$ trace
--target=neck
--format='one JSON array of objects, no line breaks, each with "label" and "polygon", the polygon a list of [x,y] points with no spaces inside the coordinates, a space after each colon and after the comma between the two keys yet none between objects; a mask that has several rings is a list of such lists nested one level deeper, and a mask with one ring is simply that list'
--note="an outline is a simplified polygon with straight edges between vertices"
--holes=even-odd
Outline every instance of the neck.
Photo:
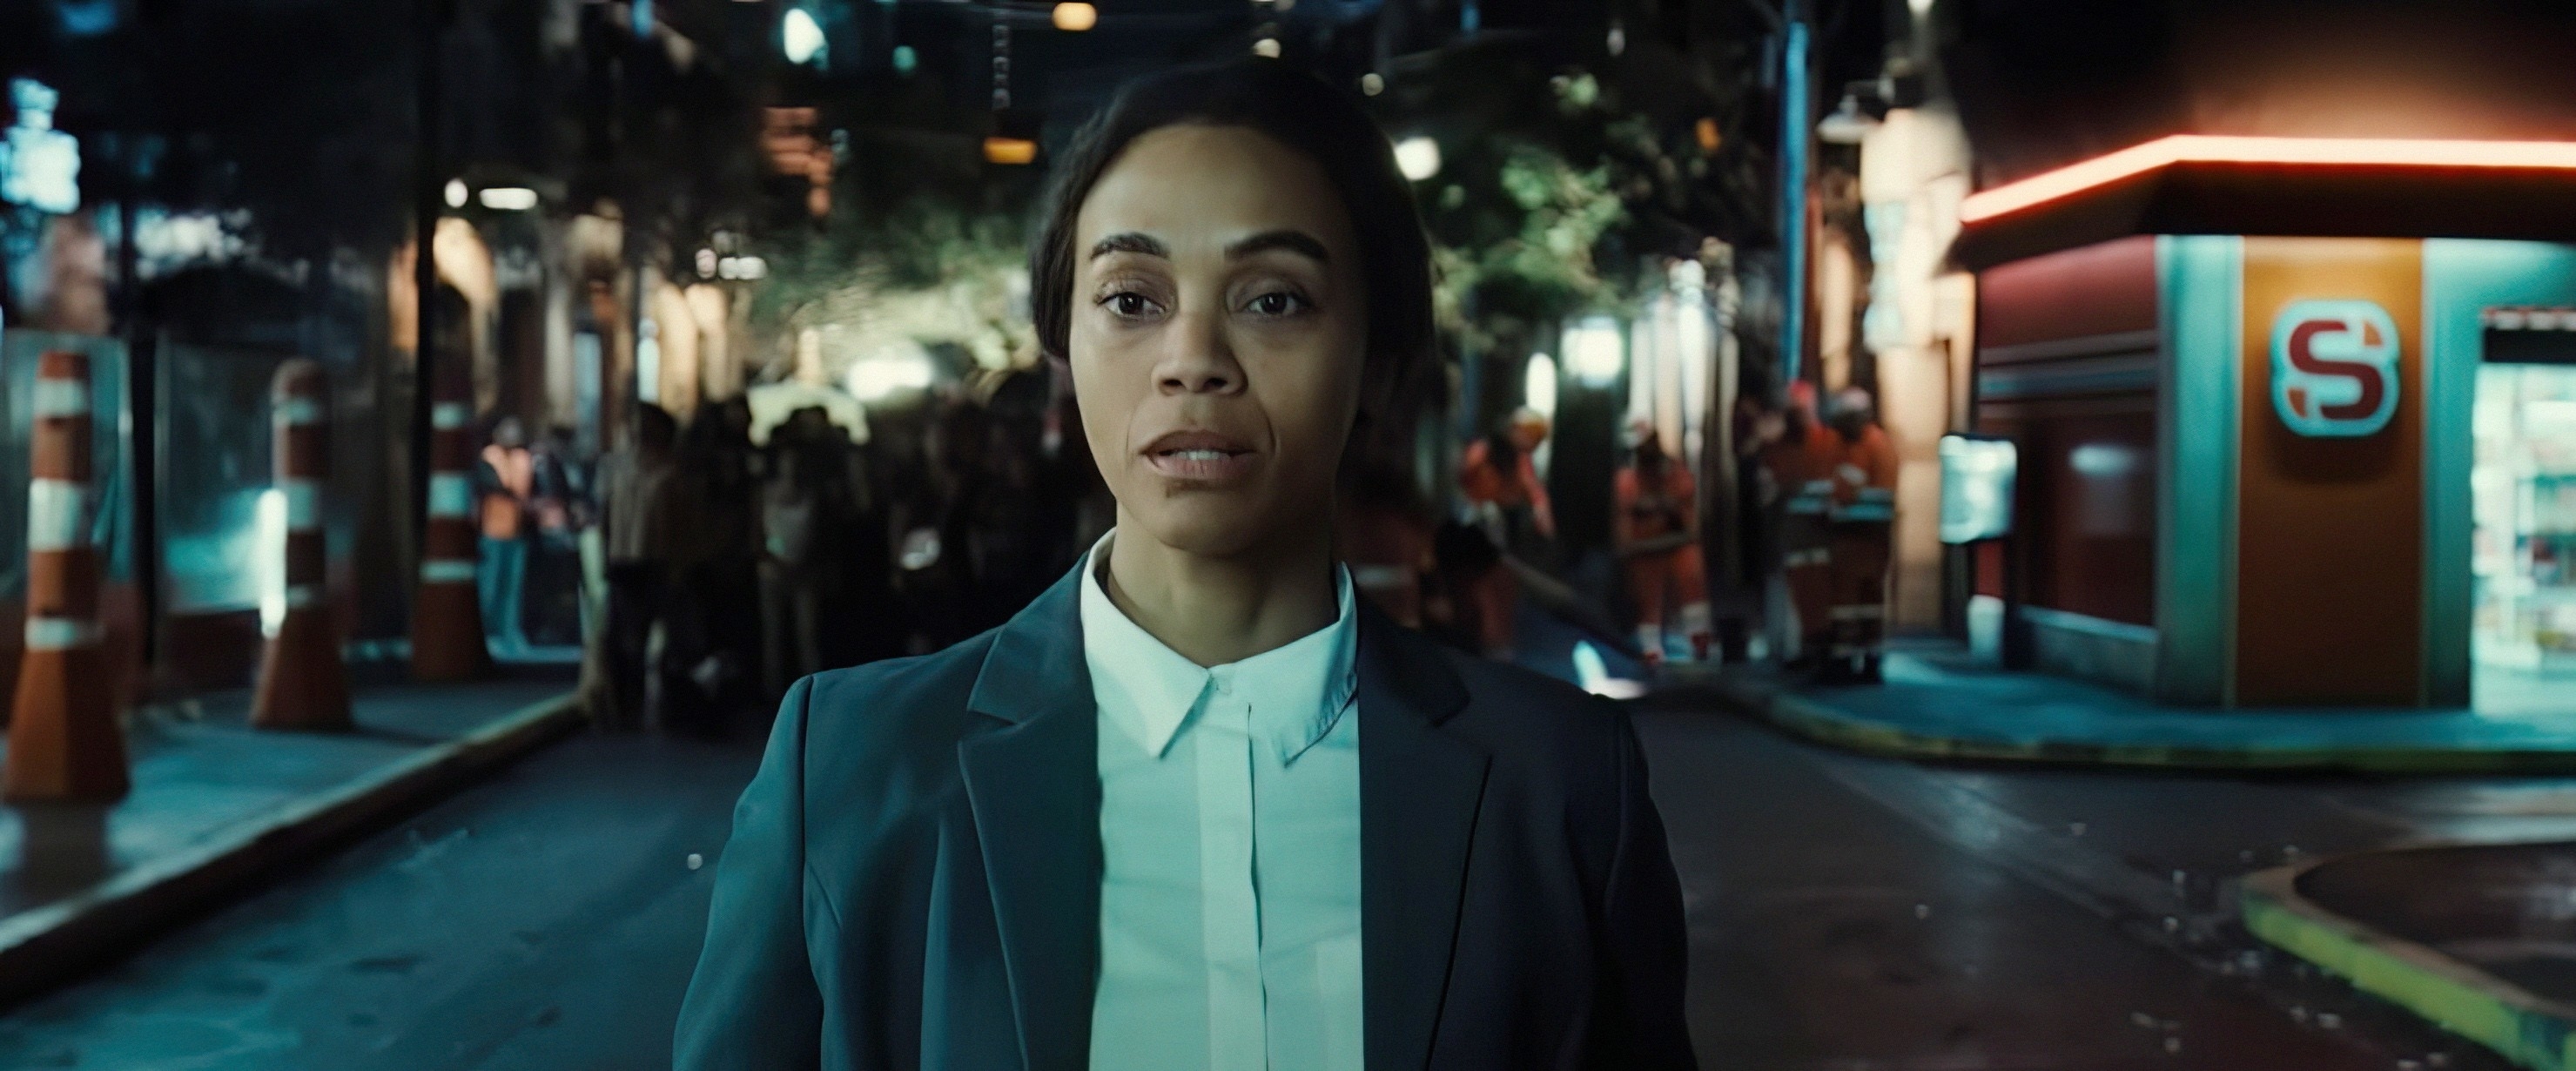
[{"label": "neck", "polygon": [[1201,666],[1225,665],[1280,647],[1332,624],[1340,616],[1329,527],[1309,524],[1228,556],[1210,556],[1172,547],[1156,540],[1122,506],[1110,547],[1107,591],[1114,604],[1136,624],[1177,653]]}]

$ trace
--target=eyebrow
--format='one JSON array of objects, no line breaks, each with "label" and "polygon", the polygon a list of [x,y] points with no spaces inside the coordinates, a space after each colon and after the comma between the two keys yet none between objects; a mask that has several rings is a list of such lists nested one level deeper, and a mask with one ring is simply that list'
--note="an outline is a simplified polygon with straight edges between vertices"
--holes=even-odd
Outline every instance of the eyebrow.
[{"label": "eyebrow", "polygon": [[[1225,248],[1226,259],[1236,260],[1275,250],[1282,250],[1303,255],[1319,263],[1331,263],[1327,247],[1318,239],[1302,231],[1284,229],[1259,233],[1234,242]],[[1090,257],[1094,259],[1115,253],[1130,253],[1170,259],[1169,247],[1151,235],[1135,232],[1125,232],[1104,237],[1091,248]]]},{"label": "eyebrow", "polygon": [[1229,260],[1240,259],[1272,250],[1282,250],[1301,254],[1319,263],[1329,264],[1330,260],[1326,246],[1318,239],[1302,231],[1290,230],[1274,230],[1247,237],[1228,246],[1224,252]]},{"label": "eyebrow", "polygon": [[1170,250],[1161,241],[1143,233],[1126,232],[1105,237],[1095,244],[1090,253],[1091,259],[1122,252],[1153,256],[1168,259]]}]

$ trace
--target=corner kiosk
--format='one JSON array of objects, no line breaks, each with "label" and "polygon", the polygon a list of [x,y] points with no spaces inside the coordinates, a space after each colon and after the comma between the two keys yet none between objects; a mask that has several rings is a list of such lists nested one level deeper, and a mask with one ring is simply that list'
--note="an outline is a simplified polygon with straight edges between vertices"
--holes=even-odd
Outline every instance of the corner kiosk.
[{"label": "corner kiosk", "polygon": [[1978,193],[1967,200],[1951,260],[1978,273],[1975,430],[2014,439],[2021,454],[2013,540],[1981,546],[1972,564],[1979,601],[2002,599],[2009,574],[2036,666],[2113,683],[2170,703],[2214,706],[2467,707],[2500,713],[2576,710],[2576,243],[2576,143],[2186,136],[2170,137]]}]

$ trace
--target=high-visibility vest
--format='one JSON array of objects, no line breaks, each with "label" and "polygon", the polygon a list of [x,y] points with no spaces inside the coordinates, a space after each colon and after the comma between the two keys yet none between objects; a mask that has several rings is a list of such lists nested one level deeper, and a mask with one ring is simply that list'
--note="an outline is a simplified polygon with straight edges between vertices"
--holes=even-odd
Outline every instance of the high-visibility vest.
[{"label": "high-visibility vest", "polygon": [[1835,468],[1833,520],[1892,522],[1897,464],[1892,445],[1882,429],[1873,424],[1846,447]]}]

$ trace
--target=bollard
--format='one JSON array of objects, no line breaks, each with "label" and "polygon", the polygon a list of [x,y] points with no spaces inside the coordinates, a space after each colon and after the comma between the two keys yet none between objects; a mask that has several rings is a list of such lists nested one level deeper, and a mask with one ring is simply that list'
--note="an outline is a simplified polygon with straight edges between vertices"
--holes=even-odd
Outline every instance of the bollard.
[{"label": "bollard", "polygon": [[101,562],[92,541],[89,504],[92,440],[89,360],[84,353],[52,350],[41,355],[34,394],[35,419],[30,452],[29,521],[25,647],[16,688],[5,769],[0,771],[0,795],[13,802],[112,802],[125,796],[130,786],[125,745],[112,700],[112,683],[99,625]]},{"label": "bollard", "polygon": [[419,581],[414,601],[411,656],[413,676],[421,681],[460,681],[478,676],[489,662],[476,583],[478,533],[474,521],[473,468],[477,460],[470,436],[470,384],[461,373],[438,376],[429,462],[431,466]]},{"label": "bollard", "polygon": [[311,360],[297,359],[284,362],[273,380],[271,409],[277,487],[285,499],[287,522],[284,552],[285,615],[264,650],[250,721],[256,727],[274,729],[339,730],[353,728],[347,678],[340,652],[341,639],[325,598],[327,558],[320,506],[329,473],[328,383],[322,368]]}]

